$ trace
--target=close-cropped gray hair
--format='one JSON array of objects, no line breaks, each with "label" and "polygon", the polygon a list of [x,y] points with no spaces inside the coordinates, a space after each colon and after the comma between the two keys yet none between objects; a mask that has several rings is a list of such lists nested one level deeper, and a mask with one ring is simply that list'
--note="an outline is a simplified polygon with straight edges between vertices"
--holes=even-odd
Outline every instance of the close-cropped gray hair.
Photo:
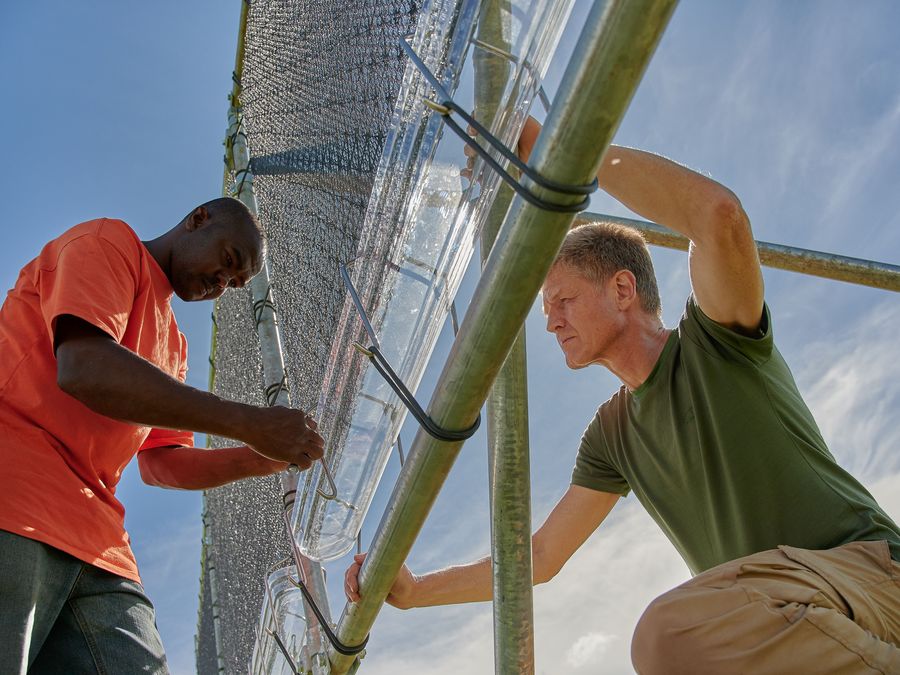
[{"label": "close-cropped gray hair", "polygon": [[629,227],[609,222],[587,223],[572,229],[567,235],[553,265],[564,265],[578,272],[591,281],[602,284],[620,270],[628,270],[635,276],[638,295],[643,311],[661,316],[661,303],[653,265],[645,239],[639,231]]}]

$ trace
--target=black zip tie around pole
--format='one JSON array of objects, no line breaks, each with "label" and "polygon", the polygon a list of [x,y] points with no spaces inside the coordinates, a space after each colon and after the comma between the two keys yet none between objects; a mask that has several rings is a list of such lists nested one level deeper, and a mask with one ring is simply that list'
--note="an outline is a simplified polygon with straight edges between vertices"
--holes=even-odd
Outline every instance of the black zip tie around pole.
[{"label": "black zip tie around pole", "polygon": [[[596,178],[588,185],[569,185],[546,178],[524,163],[518,156],[495,137],[479,122],[454,101],[405,39],[401,38],[400,45],[413,63],[429,83],[442,100],[438,102],[425,98],[424,103],[430,108],[444,117],[445,124],[467,145],[471,148],[520,196],[535,207],[552,212],[577,213],[586,209],[590,203],[590,194],[597,190],[599,182]],[[450,116],[453,112],[457,113],[493,148],[499,152],[519,170],[538,185],[553,192],[566,195],[584,195],[579,203],[566,205],[547,201],[536,195],[509,173],[472,137]]]},{"label": "black zip tie around pole", "polygon": [[261,299],[256,301],[252,304],[257,330],[262,322],[262,317],[266,308],[270,309],[274,313],[277,311],[272,297],[272,288],[270,284],[266,290],[266,295]]}]

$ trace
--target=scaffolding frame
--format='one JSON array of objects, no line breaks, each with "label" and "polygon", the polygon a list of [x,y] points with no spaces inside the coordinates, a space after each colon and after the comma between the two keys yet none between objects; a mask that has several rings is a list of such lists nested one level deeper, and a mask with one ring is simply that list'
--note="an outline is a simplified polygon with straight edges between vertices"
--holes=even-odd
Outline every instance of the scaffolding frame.
[{"label": "scaffolding frame", "polygon": [[[524,321],[565,235],[573,223],[573,215],[541,211],[502,186],[482,237],[483,273],[426,411],[444,428],[466,428],[473,423],[483,403],[488,400],[495,646],[495,670],[504,673],[533,673],[533,640],[530,502]],[[558,92],[556,107],[552,110],[532,154],[530,166],[544,176],[561,183],[585,184],[594,176],[678,0],[595,0]],[[367,636],[463,444],[438,440],[419,430],[410,449],[359,576],[361,601],[345,605],[336,631],[344,644],[358,644]],[[900,266],[757,241],[762,265],[900,292]],[[289,405],[281,346],[266,265],[250,285],[255,305],[260,308],[258,325],[266,389],[275,393],[270,404]],[[241,128],[240,87],[248,4],[243,1],[231,105],[227,162],[241,177],[232,193],[257,213],[246,139]],[[650,222],[583,212],[575,224],[603,221],[620,223],[640,230],[650,244],[687,251],[689,240]],[[484,63],[481,84],[476,77],[476,98],[480,121],[490,123],[494,72]],[[359,659],[327,650],[329,662],[314,660],[315,673],[344,673],[359,667]],[[322,611],[330,618],[321,565],[308,560],[307,579]],[[478,39],[497,47],[497,36],[492,34],[494,13],[503,0],[484,0]],[[220,645],[214,567],[209,578],[217,652]],[[296,487],[296,474],[284,472],[281,483],[286,492]],[[546,191],[526,179],[526,185],[538,196],[547,197]],[[324,655],[326,648],[319,635],[313,650]]]},{"label": "scaffolding frame", "polygon": [[[757,248],[761,264],[768,267],[891,291],[900,292],[900,266],[830,253],[756,240]],[[627,226],[641,232],[649,244],[686,252],[690,246],[690,239],[652,222],[595,213],[582,213],[576,220],[577,225],[599,222],[608,222]]]},{"label": "scaffolding frame", "polygon": [[[538,139],[529,164],[538,174],[562,184],[588,184],[596,175],[602,159],[675,6],[675,0],[598,0],[592,7],[557,94],[557,101]],[[517,195],[507,213],[428,407],[428,414],[444,428],[466,428],[473,423],[527,315],[567,231],[571,226],[575,215],[539,210]],[[359,574],[361,601],[345,605],[337,633],[344,643],[356,644],[368,633],[463,443],[440,441],[419,430]],[[330,652],[332,673],[343,674],[352,666],[354,659]],[[526,186],[541,198],[561,199],[527,179]],[[567,197],[570,204],[579,198]]]}]

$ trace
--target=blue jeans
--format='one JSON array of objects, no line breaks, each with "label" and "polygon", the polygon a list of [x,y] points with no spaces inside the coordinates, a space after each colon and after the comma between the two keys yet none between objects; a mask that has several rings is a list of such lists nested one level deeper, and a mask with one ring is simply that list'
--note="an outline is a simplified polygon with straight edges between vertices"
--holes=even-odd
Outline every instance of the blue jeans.
[{"label": "blue jeans", "polygon": [[136,673],[168,673],[165,655],[155,623],[154,609],[139,583],[120,577],[85,563],[64,552],[39,542],[0,530],[0,673],[16,675],[71,674],[130,675]]}]

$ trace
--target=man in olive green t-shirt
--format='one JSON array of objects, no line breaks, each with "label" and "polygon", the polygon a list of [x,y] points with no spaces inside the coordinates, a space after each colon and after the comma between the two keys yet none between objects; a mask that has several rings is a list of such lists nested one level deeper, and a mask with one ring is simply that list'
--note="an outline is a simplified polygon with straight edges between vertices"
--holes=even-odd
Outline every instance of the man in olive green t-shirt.
[{"label": "man in olive green t-shirt", "polygon": [[[597,177],[602,188],[634,211],[691,239],[690,272],[693,292],[676,329],[663,327],[657,285],[646,244],[638,232],[613,224],[590,224],[570,231],[542,288],[548,330],[555,334],[570,369],[601,363],[623,382],[621,389],[602,405],[584,433],[570,487],[533,537],[534,583],[549,581],[606,517],[619,498],[632,490],[687,562],[695,578],[656,599],[640,619],[632,645],[632,661],[640,674],[802,673],[900,673],[900,531],[861,484],[835,462],[773,341],[772,319],[763,299],[763,281],[749,222],[737,198],[722,185],[663,158],[642,151],[611,146]],[[404,565],[386,601],[400,608],[487,600],[492,596],[491,561],[487,558],[416,577]],[[345,591],[352,602],[359,598],[358,575],[363,555],[346,573]],[[540,127],[530,119],[519,143],[526,158]]]}]

